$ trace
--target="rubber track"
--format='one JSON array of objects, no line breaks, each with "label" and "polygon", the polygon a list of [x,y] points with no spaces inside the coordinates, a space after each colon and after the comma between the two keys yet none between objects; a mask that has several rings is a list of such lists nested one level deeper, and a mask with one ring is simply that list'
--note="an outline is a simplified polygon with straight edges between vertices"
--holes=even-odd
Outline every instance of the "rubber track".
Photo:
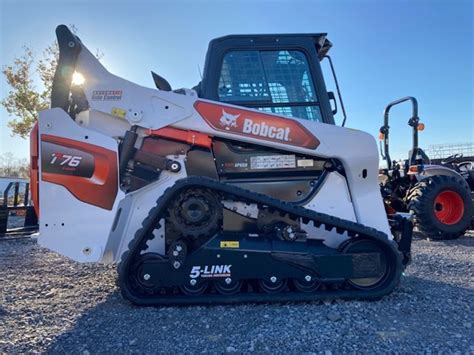
[{"label": "rubber track", "polygon": [[[158,198],[155,207],[151,208],[141,227],[130,242],[118,265],[118,281],[123,297],[138,305],[179,305],[219,303],[307,301],[324,300],[337,298],[352,299],[377,299],[392,292],[399,282],[403,270],[402,255],[398,250],[396,242],[388,239],[386,234],[373,228],[357,223],[314,211],[283,201],[217,181],[209,178],[193,176],[178,180],[174,185],[166,189],[162,196]],[[392,281],[386,283],[384,289],[368,290],[330,290],[311,293],[291,292],[284,292],[276,294],[258,293],[240,293],[232,296],[217,294],[203,294],[198,296],[174,295],[176,294],[151,296],[146,294],[138,295],[131,289],[129,282],[130,269],[136,255],[146,248],[146,243],[156,226],[156,221],[160,221],[170,202],[181,190],[192,188],[208,188],[226,195],[226,199],[241,201],[271,208],[301,219],[302,223],[307,224],[311,221],[317,227],[324,225],[327,231],[335,229],[340,234],[347,232],[349,237],[362,237],[375,239],[385,244],[393,254],[395,258],[395,262]]]}]

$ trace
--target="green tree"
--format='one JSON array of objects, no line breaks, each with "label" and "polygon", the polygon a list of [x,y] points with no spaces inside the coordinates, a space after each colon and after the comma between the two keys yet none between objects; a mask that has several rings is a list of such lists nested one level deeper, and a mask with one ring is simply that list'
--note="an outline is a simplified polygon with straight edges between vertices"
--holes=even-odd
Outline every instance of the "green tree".
[{"label": "green tree", "polygon": [[[28,137],[30,131],[37,119],[39,111],[47,109],[50,105],[50,97],[53,80],[59,54],[59,48],[56,40],[42,52],[42,56],[38,58],[29,46],[23,46],[23,54],[15,58],[12,64],[3,67],[2,72],[10,89],[7,96],[0,102],[5,108],[8,113],[12,117],[7,124],[13,135],[17,135],[23,138]],[[35,85],[35,79],[39,79],[41,84],[39,89]],[[96,56],[99,60],[102,56],[102,53],[97,51]],[[69,26],[75,34],[78,30],[73,26]]]},{"label": "green tree", "polygon": [[[52,82],[59,52],[56,41],[45,49],[41,58],[37,60],[31,48],[27,46],[23,47],[24,54],[15,58],[13,64],[5,66],[2,70],[7,83],[10,87],[8,94],[1,102],[1,103],[12,118],[8,121],[8,126],[11,130],[13,135],[18,135],[23,138],[27,137],[38,116],[39,111],[46,109],[49,107]],[[34,85],[34,75],[38,75],[42,85],[40,90]]]}]

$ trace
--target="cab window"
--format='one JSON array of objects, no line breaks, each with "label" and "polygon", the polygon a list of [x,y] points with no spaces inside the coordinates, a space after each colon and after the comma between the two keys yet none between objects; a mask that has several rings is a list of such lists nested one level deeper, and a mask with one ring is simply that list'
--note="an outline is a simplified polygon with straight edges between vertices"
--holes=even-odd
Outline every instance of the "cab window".
[{"label": "cab window", "polygon": [[251,107],[267,112],[316,121],[322,121],[320,109],[306,55],[302,52],[297,50],[263,51],[242,51],[229,51],[224,58],[219,80],[218,93],[220,101]]}]

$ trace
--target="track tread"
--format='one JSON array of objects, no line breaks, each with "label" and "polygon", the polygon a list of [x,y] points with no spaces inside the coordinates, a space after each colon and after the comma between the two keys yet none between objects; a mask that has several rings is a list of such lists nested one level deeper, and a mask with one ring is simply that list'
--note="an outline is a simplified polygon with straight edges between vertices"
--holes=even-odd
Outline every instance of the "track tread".
[{"label": "track tread", "polygon": [[[129,242],[127,251],[123,253],[117,268],[118,274],[118,281],[123,297],[136,304],[143,305],[196,304],[246,302],[264,302],[273,301],[280,302],[300,300],[305,301],[339,298],[350,298],[377,299],[391,292],[398,284],[403,270],[402,255],[398,250],[396,242],[389,239],[386,234],[374,228],[365,226],[361,224],[307,209],[291,203],[275,199],[265,195],[236,187],[205,177],[193,177],[182,178],[164,191],[163,195],[158,198],[155,206],[151,208],[141,227],[136,232],[134,238]],[[135,253],[140,251],[147,240],[146,236],[152,232],[156,221],[162,219],[160,215],[174,195],[185,188],[189,188],[194,186],[213,189],[237,200],[275,208],[301,219],[305,223],[324,224],[326,229],[331,230],[335,228],[337,233],[342,234],[347,231],[349,237],[355,237],[362,236],[372,238],[385,243],[395,256],[396,269],[392,280],[383,290],[343,290],[310,294],[304,293],[290,293],[268,294],[254,293],[244,295],[240,294],[231,296],[209,294],[193,297],[178,295],[172,295],[168,297],[153,298],[136,296],[128,286],[129,270]]]}]

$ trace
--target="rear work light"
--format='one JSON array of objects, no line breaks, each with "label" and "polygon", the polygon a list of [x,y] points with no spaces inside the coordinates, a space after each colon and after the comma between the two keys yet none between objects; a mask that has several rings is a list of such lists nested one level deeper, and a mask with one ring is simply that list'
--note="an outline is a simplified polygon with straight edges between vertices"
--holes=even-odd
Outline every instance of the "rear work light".
[{"label": "rear work light", "polygon": [[414,174],[421,173],[423,170],[423,166],[421,165],[411,165],[409,168],[408,173],[410,174]]}]

